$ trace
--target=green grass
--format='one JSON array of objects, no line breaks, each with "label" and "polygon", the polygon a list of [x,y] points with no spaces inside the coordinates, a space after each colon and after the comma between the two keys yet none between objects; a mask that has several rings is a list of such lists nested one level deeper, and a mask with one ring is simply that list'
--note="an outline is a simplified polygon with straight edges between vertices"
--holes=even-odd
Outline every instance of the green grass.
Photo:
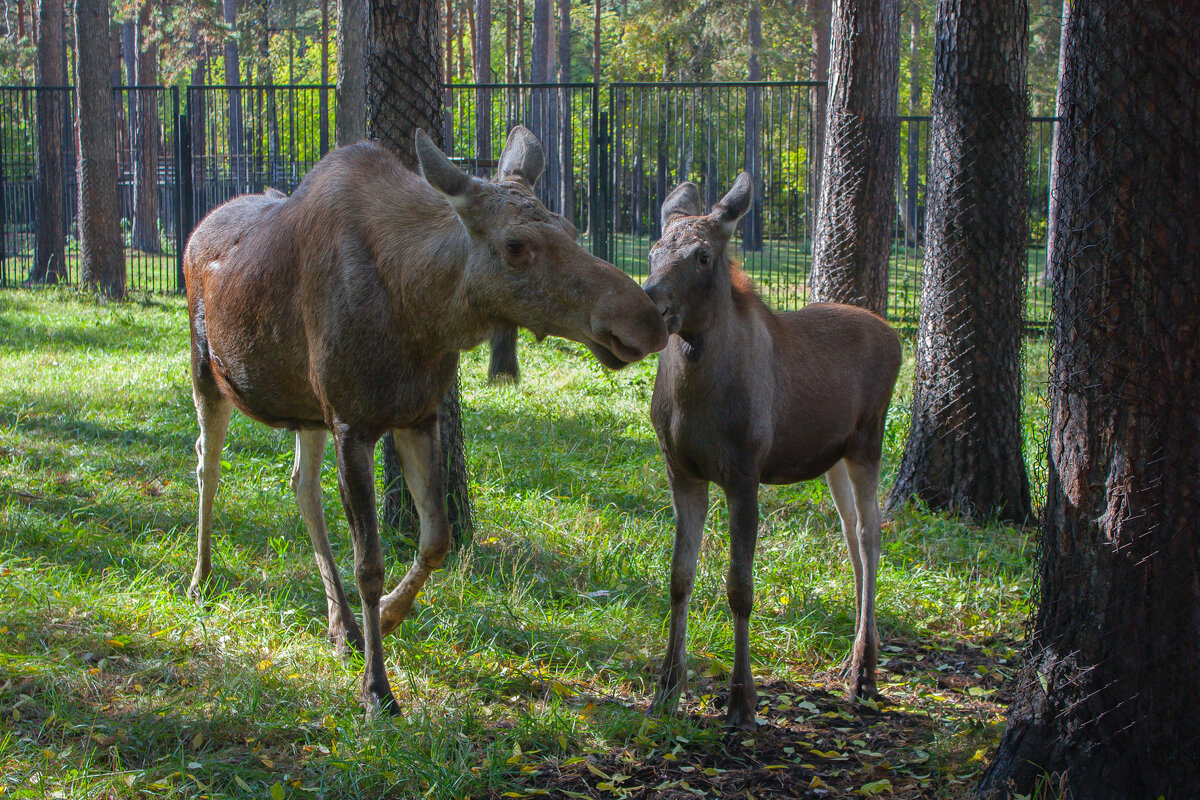
[{"label": "green grass", "polygon": [[[715,797],[744,777],[753,797],[790,796],[816,778],[847,791],[887,775],[900,797],[963,795],[1001,728],[995,693],[1015,667],[1013,650],[1031,599],[1032,534],[1019,528],[968,525],[913,508],[887,524],[879,592],[879,625],[887,650],[881,687],[893,709],[860,716],[840,701],[836,666],[849,650],[853,627],[853,584],[835,514],[823,483],[764,489],[751,642],[767,725],[752,740],[725,742],[719,706],[734,646],[723,586],[728,547],[723,499],[715,492],[689,623],[693,690],[680,716],[662,719],[645,714],[665,639],[672,518],[666,480],[647,413],[655,360],[607,373],[579,346],[558,340],[521,341],[523,381],[518,388],[486,384],[486,351],[463,356],[463,404],[477,525],[474,544],[456,553],[423,590],[416,613],[384,645],[402,716],[367,721],[354,700],[361,661],[337,659],[326,642],[323,593],[290,491],[291,436],[234,415],[214,531],[214,598],[202,609],[183,596],[194,560],[196,428],[187,377],[186,309],[178,297],[108,305],[60,291],[0,291],[0,720],[0,796],[27,797],[478,797],[573,791],[582,796],[690,796],[682,781]],[[906,434],[912,363],[910,352],[889,420],[885,484],[890,484]],[[324,504],[344,582],[353,589],[347,528],[327,458]],[[393,582],[411,559],[412,541],[389,531],[384,549]],[[1044,412],[1032,385],[1028,434],[1035,441]],[[1031,371],[1044,373],[1045,348],[1029,348]]]}]

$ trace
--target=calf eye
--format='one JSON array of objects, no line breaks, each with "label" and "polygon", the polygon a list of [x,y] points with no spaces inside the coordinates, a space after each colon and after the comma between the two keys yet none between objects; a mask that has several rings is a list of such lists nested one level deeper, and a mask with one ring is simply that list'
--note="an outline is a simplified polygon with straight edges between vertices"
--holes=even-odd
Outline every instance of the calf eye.
[{"label": "calf eye", "polygon": [[710,259],[710,255],[707,251],[701,250],[698,255],[698,261],[700,265],[705,266],[709,264]]},{"label": "calf eye", "polygon": [[520,255],[523,249],[523,242],[516,239],[510,239],[505,242],[506,249],[510,255],[515,256]]}]

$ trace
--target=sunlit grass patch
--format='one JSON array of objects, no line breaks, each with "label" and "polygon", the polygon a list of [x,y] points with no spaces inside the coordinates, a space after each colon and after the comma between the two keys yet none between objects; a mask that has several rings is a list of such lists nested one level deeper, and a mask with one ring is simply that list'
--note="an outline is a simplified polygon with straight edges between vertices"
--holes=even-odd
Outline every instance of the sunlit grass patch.
[{"label": "sunlit grass patch", "polygon": [[[982,762],[973,756],[997,736],[1000,692],[1016,665],[1013,647],[1031,602],[1031,533],[1011,527],[965,525],[913,506],[886,523],[880,580],[881,686],[895,706],[860,716],[841,700],[837,670],[853,634],[853,585],[835,512],[823,483],[764,488],[751,647],[766,723],[750,745],[727,739],[718,726],[734,645],[724,589],[728,541],[723,497],[715,490],[689,621],[691,688],[679,717],[657,718],[646,713],[666,635],[668,570],[673,533],[669,491],[647,411],[655,360],[606,372],[577,344],[521,338],[522,384],[488,385],[486,351],[467,353],[462,361],[463,405],[477,526],[474,539],[429,582],[412,617],[385,643],[389,673],[404,714],[393,720],[366,720],[355,701],[361,661],[335,657],[325,637],[325,599],[288,485],[292,436],[235,416],[226,450],[214,532],[214,594],[203,609],[183,596],[194,560],[196,426],[187,376],[187,313],[181,298],[148,298],[116,306],[56,291],[0,292],[0,720],[0,791],[17,797],[92,796],[482,797],[543,791],[617,797],[638,787],[668,797],[684,782],[713,796],[744,784],[756,797],[788,796],[818,780],[840,793],[886,778],[897,796],[961,795]],[[344,582],[354,598],[347,531],[330,458],[323,474],[325,510]],[[907,430],[912,351],[887,425],[885,487],[898,463]],[[411,538],[385,531],[385,551],[394,581],[412,556]],[[1045,408],[1033,403],[1027,433],[1033,454]],[[1030,376],[1044,372],[1045,350],[1029,347]]]}]

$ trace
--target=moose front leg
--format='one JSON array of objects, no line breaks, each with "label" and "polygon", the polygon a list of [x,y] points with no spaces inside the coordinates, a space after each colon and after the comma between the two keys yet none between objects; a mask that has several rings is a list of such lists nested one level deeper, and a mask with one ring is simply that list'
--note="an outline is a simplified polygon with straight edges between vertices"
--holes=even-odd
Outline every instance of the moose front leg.
[{"label": "moose front leg", "polygon": [[754,601],[753,566],[758,528],[757,478],[725,489],[730,521],[730,562],[727,577],[727,595],[734,620],[734,636],[735,652],[730,684],[730,695],[726,723],[727,727],[751,730],[756,727],[755,714],[757,703],[757,695],[750,664],[749,645],[749,620]]},{"label": "moose front leg", "polygon": [[686,683],[686,633],[689,604],[694,585],[698,557],[708,505],[708,482],[681,477],[668,468],[676,521],[670,588],[671,606],[668,642],[660,676],[659,687],[652,705],[653,709],[666,712],[672,711]]},{"label": "moose front leg", "polygon": [[360,695],[370,715],[377,709],[397,714],[398,709],[389,684],[383,658],[379,616],[380,600],[384,583],[384,569],[378,532],[374,492],[374,439],[359,434],[343,423],[336,423],[334,427],[339,489],[350,527],[354,546],[355,575],[362,602],[365,667]]},{"label": "moose front leg", "polygon": [[418,428],[393,430],[393,436],[404,477],[416,505],[420,523],[418,550],[413,563],[399,585],[383,599],[381,609],[381,627],[383,635],[390,633],[406,618],[418,593],[432,572],[442,564],[449,547],[451,535],[446,510],[445,480],[437,418]]},{"label": "moose front leg", "polygon": [[879,461],[860,463],[846,461],[847,472],[852,484],[857,521],[856,536],[862,573],[857,607],[856,634],[851,656],[848,690],[851,698],[869,698],[877,696],[876,671],[879,643],[875,612],[876,586],[881,547],[881,519],[878,501]]}]

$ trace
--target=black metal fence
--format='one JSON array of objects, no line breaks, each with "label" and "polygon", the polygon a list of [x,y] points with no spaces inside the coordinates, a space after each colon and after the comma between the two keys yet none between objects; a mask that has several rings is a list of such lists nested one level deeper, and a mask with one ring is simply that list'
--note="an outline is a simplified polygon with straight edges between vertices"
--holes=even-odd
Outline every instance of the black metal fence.
[{"label": "black metal fence", "polygon": [[[756,177],[758,199],[739,230],[739,257],[773,307],[795,309],[807,301],[817,189],[816,123],[824,101],[824,84],[808,82],[747,83],[505,84],[447,86],[445,92],[447,153],[469,171],[483,176],[494,171],[508,131],[519,122],[536,132],[546,152],[546,168],[537,190],[544,204],[573,220],[586,247],[639,278],[645,276],[648,249],[658,234],[661,200],[683,179],[697,183],[706,202],[715,202],[743,168]],[[133,290],[178,291],[182,245],[195,222],[229,197],[271,186],[289,193],[332,144],[330,115],[320,114],[322,86],[192,86],[182,92],[172,87],[124,87],[113,90],[118,119],[117,151],[129,285]],[[63,209],[68,283],[79,281],[75,215],[77,196],[71,90],[0,86],[0,285],[19,285],[32,271],[38,210],[36,166],[37,92],[60,92],[68,110],[63,133]],[[918,314],[923,254],[920,241],[927,184],[929,117],[901,117],[901,157],[888,315],[899,324],[914,324]],[[1027,320],[1030,327],[1044,327],[1050,311],[1043,279],[1052,118],[1031,119],[1029,166],[1030,226]]]}]

